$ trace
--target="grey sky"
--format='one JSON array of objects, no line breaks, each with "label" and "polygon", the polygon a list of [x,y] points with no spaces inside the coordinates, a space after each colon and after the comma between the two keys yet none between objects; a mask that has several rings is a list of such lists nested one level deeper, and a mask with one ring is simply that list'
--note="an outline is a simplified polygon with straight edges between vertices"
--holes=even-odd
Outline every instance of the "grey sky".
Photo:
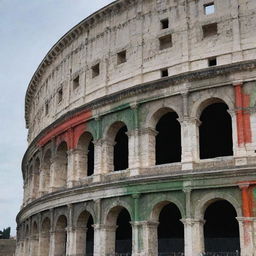
[{"label": "grey sky", "polygon": [[71,28],[92,13],[102,7],[113,1],[111,0],[4,0],[0,0],[0,104],[0,167],[0,230],[11,225],[12,231],[12,235],[15,235],[16,227],[15,217],[19,210],[22,200],[23,192],[22,188],[21,163],[22,158],[27,146],[26,140],[27,132],[25,128],[24,113],[24,99],[27,86],[31,78],[37,67],[45,55],[57,40]]}]

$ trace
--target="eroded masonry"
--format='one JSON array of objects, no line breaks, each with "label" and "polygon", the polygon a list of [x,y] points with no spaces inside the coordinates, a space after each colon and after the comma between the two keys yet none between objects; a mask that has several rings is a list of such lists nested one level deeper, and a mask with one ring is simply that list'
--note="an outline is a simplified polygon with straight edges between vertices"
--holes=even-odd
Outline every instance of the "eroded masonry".
[{"label": "eroded masonry", "polygon": [[28,87],[25,102],[25,114],[29,145],[22,162],[22,170],[24,182],[24,198],[22,207],[17,217],[17,256],[115,256],[170,256],[229,255],[256,256],[256,71],[256,0],[118,0],[88,17],[63,36],[50,50],[37,69]]}]

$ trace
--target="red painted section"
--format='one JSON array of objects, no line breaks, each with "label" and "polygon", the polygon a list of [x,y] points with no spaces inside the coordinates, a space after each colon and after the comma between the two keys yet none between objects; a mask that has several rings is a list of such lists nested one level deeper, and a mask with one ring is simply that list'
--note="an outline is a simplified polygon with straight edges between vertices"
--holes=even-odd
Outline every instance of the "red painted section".
[{"label": "red painted section", "polygon": [[250,217],[252,216],[251,209],[251,203],[249,194],[249,190],[248,187],[245,186],[241,188],[242,192],[242,203],[243,217]]},{"label": "red painted section", "polygon": [[237,130],[238,138],[238,142],[239,146],[244,144],[247,143],[251,143],[252,141],[251,129],[250,120],[250,114],[244,110],[250,106],[250,99],[249,95],[244,94],[242,88],[242,84],[237,84],[239,85],[235,85],[235,102],[237,110],[236,111]]},{"label": "red painted section", "polygon": [[[250,114],[249,112],[244,110],[243,113],[243,121],[244,139],[245,143],[251,143],[252,141],[251,125],[250,122]],[[243,109],[245,109],[249,107],[250,105],[250,96],[248,95],[243,94]]]},{"label": "red painted section", "polygon": [[[75,147],[75,142],[77,137],[75,128],[81,124],[83,124],[83,131],[85,131],[86,127],[85,123],[88,119],[92,117],[92,112],[91,110],[89,111],[85,111],[75,115],[69,119],[62,123],[56,127],[55,127],[50,131],[43,137],[38,141],[38,146],[43,146],[47,143],[53,138],[56,138],[56,142],[58,146],[62,141],[63,141],[67,142],[69,150]],[[79,127],[77,131],[78,135],[81,130]]]},{"label": "red painted section", "polygon": [[74,128],[74,133],[73,144],[73,148],[76,148],[80,137],[86,130],[86,124],[84,123],[85,124],[81,124]]}]

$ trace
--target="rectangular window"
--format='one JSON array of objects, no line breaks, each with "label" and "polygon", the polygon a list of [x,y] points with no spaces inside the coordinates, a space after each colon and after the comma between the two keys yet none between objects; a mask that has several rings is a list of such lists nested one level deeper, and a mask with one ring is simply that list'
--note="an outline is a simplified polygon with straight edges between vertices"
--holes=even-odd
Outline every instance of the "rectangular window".
[{"label": "rectangular window", "polygon": [[73,90],[76,90],[79,86],[79,76],[77,76],[73,81]]},{"label": "rectangular window", "polygon": [[172,47],[172,37],[171,35],[167,35],[167,36],[160,37],[159,40],[159,49],[162,50]]},{"label": "rectangular window", "polygon": [[202,26],[203,32],[203,36],[204,38],[209,37],[215,35],[217,35],[217,31],[218,31],[217,27],[217,23],[211,23],[213,24],[209,24]]},{"label": "rectangular window", "polygon": [[215,13],[215,6],[213,2],[209,3],[204,5],[204,11],[205,15],[209,15]]},{"label": "rectangular window", "polygon": [[161,77],[168,77],[168,69],[164,69],[162,70],[161,71]]},{"label": "rectangular window", "polygon": [[214,66],[218,65],[217,64],[217,59],[215,58],[211,58],[209,59],[208,60],[208,65],[209,67]]},{"label": "rectangular window", "polygon": [[61,103],[63,99],[63,89],[61,89],[63,88],[59,89],[57,94],[58,98],[58,103]]},{"label": "rectangular window", "polygon": [[118,53],[117,54],[117,63],[118,65],[126,62],[127,61],[126,56],[126,51],[125,50]]},{"label": "rectangular window", "polygon": [[165,19],[164,19],[160,21],[161,23],[161,27],[162,29],[166,29],[169,28],[169,19],[167,18]]},{"label": "rectangular window", "polygon": [[92,78],[94,78],[98,76],[99,76],[100,72],[100,67],[99,63],[95,65],[92,67]]}]

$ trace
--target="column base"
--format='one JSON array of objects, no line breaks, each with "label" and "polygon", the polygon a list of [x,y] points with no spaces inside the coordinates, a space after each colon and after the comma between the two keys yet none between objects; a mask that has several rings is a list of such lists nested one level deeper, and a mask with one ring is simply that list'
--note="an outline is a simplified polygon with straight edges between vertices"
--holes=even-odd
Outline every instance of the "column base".
[{"label": "column base", "polygon": [[192,161],[190,162],[182,162],[182,170],[193,170],[194,168],[194,162]]}]

